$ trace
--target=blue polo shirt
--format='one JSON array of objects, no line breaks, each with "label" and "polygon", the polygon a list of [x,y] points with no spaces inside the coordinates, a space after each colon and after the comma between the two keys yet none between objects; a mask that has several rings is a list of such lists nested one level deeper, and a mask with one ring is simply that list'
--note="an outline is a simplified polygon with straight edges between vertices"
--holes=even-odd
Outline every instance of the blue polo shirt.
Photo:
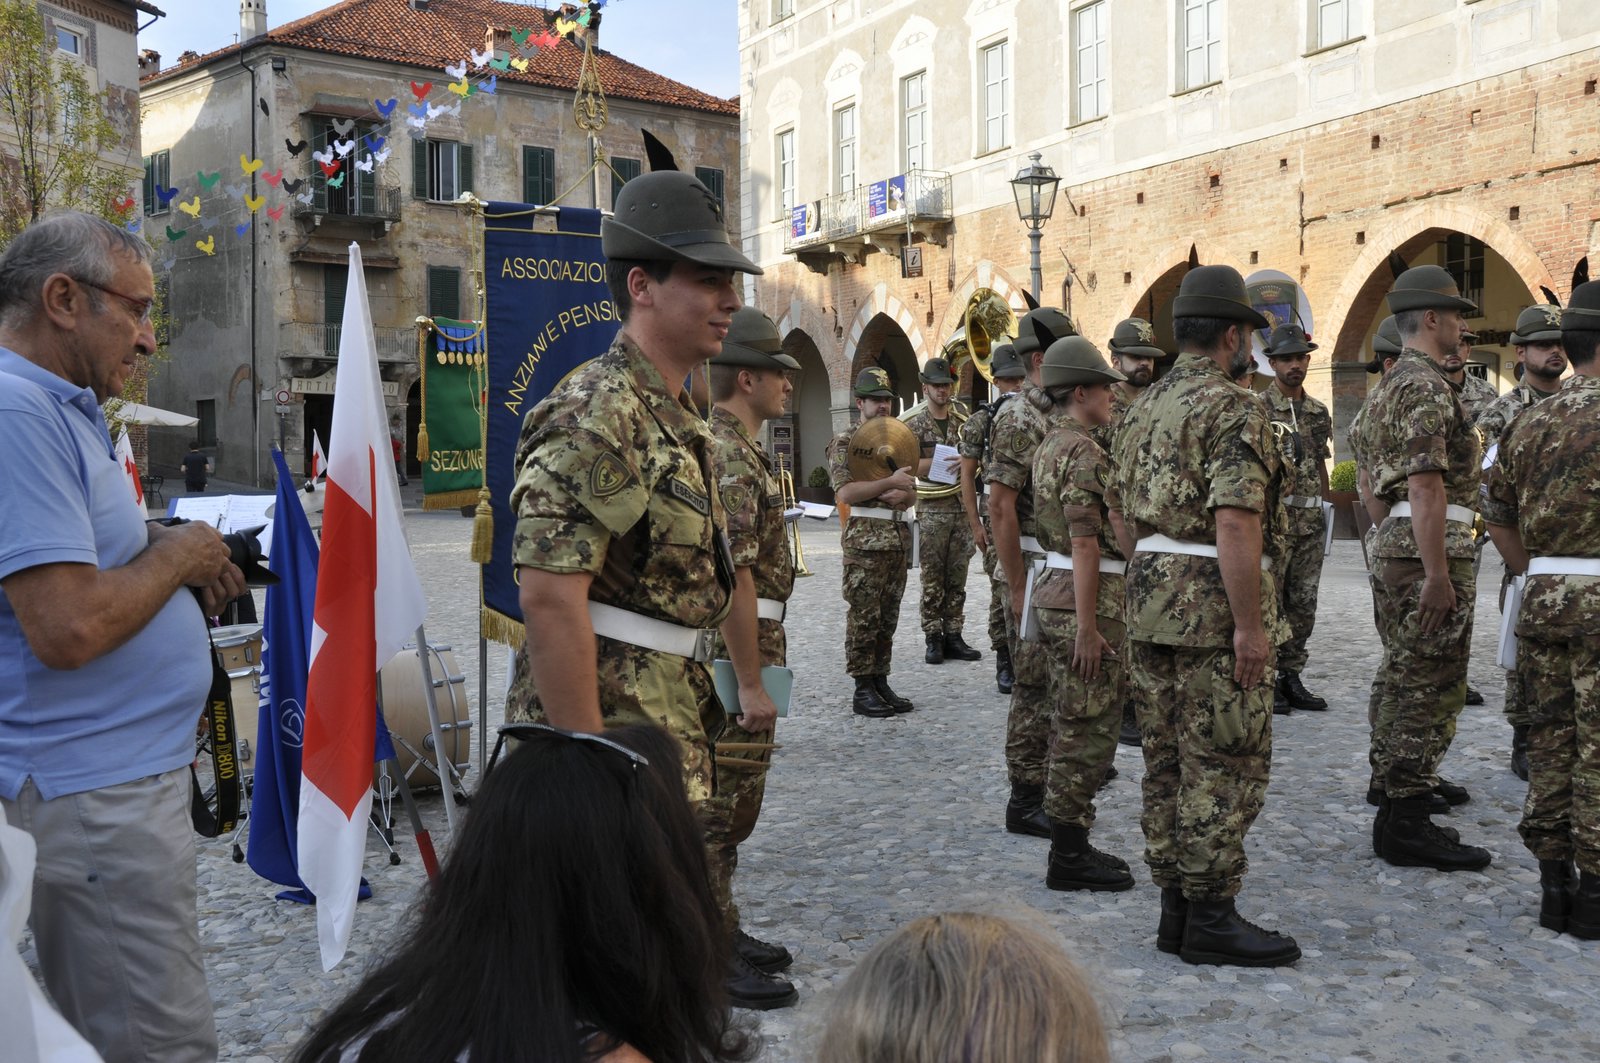
[{"label": "blue polo shirt", "polygon": [[[30,776],[44,799],[115,785],[180,768],[194,758],[196,725],[210,686],[211,670],[205,620],[192,592],[180,588],[145,628],[124,644],[76,670],[49,669],[33,654],[5,592],[0,588],[0,797],[15,799]],[[145,515],[117,458],[95,395],[0,346],[0,580],[35,566],[62,562],[94,564],[104,571],[129,564],[148,544]]]}]

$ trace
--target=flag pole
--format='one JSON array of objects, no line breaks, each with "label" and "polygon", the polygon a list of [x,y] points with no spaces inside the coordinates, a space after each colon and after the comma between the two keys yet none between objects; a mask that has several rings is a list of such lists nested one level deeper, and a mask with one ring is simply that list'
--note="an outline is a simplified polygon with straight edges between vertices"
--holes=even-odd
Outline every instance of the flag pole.
[{"label": "flag pole", "polygon": [[432,649],[426,640],[424,625],[418,624],[415,635],[421,669],[425,699],[434,749],[435,769],[441,785],[448,828],[454,833],[456,825],[456,807],[451,773],[454,767],[446,751],[429,657]]}]

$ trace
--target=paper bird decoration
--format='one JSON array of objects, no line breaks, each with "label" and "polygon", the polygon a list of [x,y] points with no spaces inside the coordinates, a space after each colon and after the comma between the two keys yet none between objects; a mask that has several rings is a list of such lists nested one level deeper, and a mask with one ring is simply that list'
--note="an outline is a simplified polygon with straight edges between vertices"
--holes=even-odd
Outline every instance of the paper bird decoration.
[{"label": "paper bird decoration", "polygon": [[354,163],[355,167],[358,171],[369,174],[373,172],[374,168],[374,164],[370,155],[363,159],[359,160]]},{"label": "paper bird decoration", "polygon": [[519,72],[526,72],[530,64],[528,59],[524,58],[511,58],[510,65]]},{"label": "paper bird decoration", "polygon": [[375,153],[372,157],[376,163],[380,165],[385,164],[390,156],[391,152],[389,148],[386,148],[380,152]]},{"label": "paper bird decoration", "polygon": [[586,27],[590,24],[592,17],[592,11],[586,8],[576,19],[577,25]]},{"label": "paper bird decoration", "polygon": [[508,52],[501,51],[497,53],[494,58],[489,61],[489,66],[498,71],[503,72],[509,69],[510,57]]},{"label": "paper bird decoration", "polygon": [[142,219],[132,219],[126,223],[127,230],[131,233],[138,233],[141,227]]},{"label": "paper bird decoration", "polygon": [[265,196],[251,195],[247,194],[244,198],[244,202],[248,209],[253,213],[265,204]]},{"label": "paper bird decoration", "polygon": [[167,256],[162,259],[159,264],[162,272],[170,272],[176,264],[176,256]]},{"label": "paper bird decoration", "polygon": [[280,205],[276,207],[270,208],[266,212],[271,220],[275,222],[280,221],[285,210],[284,206]]},{"label": "paper bird decoration", "polygon": [[480,52],[471,48],[470,53],[473,66],[477,68],[481,68],[487,64],[494,56],[494,51],[491,49]]},{"label": "paper bird decoration", "polygon": [[336,155],[340,158],[348,156],[355,146],[355,141],[351,140],[340,140],[331,145]]},{"label": "paper bird decoration", "polygon": [[467,62],[464,60],[457,65],[444,67],[446,74],[453,80],[464,80],[467,70]]},{"label": "paper bird decoration", "polygon": [[236,200],[241,200],[244,196],[246,188],[243,184],[225,184],[224,189],[229,198]]},{"label": "paper bird decoration", "polygon": [[164,187],[157,183],[155,191],[159,203],[162,207],[166,207],[179,193],[179,189],[175,187],[170,188]]},{"label": "paper bird decoration", "polygon": [[304,205],[310,206],[314,199],[314,192],[309,190],[294,197]]},{"label": "paper bird decoration", "polygon": [[201,200],[197,193],[192,200],[188,202],[181,202],[177,205],[179,210],[193,218],[198,218],[201,210]]},{"label": "paper bird decoration", "polygon": [[261,176],[271,187],[278,187],[282,179],[283,173],[282,168],[273,172],[263,172]]},{"label": "paper bird decoration", "polygon": [[376,100],[373,101],[376,108],[384,118],[388,118],[399,102],[397,98],[391,98],[385,102]]},{"label": "paper bird decoration", "polygon": [[345,181],[346,173],[340,173],[335,177],[329,177],[328,184],[330,188],[338,188],[342,187]]},{"label": "paper bird decoration", "polygon": [[304,180],[298,179],[285,179],[283,182],[283,188],[286,193],[294,196],[304,184]]},{"label": "paper bird decoration", "polygon": [[342,163],[338,161],[324,162],[319,161],[318,165],[321,169],[325,177],[330,178],[342,168]]},{"label": "paper bird decoration", "polygon": [[434,86],[431,82],[419,83],[412,81],[410,86],[415,97],[419,100],[425,99],[429,94]]},{"label": "paper bird decoration", "polygon": [[428,116],[428,104],[419,102],[418,104],[408,106],[408,111],[413,118],[424,119]]},{"label": "paper bird decoration", "polygon": [[476,88],[486,94],[496,94],[497,80],[498,75],[491,75],[487,80],[477,84]]},{"label": "paper bird decoration", "polygon": [[376,152],[382,149],[385,142],[385,137],[375,134],[366,134],[362,139],[369,152]]},{"label": "paper bird decoration", "polygon": [[534,42],[537,47],[544,48],[554,47],[558,42],[560,38],[557,34],[553,33],[548,30],[543,30],[534,37]]},{"label": "paper bird decoration", "polygon": [[264,162],[259,159],[249,159],[243,154],[240,155],[240,168],[247,177],[264,166]]},{"label": "paper bird decoration", "polygon": [[135,200],[130,196],[120,200],[113,200],[113,207],[119,213],[126,213],[132,210],[135,204]]},{"label": "paper bird decoration", "polygon": [[531,33],[531,29],[514,30],[510,31],[511,37],[518,48],[525,48]]},{"label": "paper bird decoration", "polygon": [[320,164],[325,164],[333,161],[334,155],[333,148],[330,146],[322,150],[313,152],[313,159]]},{"label": "paper bird decoration", "polygon": [[471,95],[474,91],[474,87],[464,80],[449,83],[447,87],[450,92],[465,98]]},{"label": "paper bird decoration", "polygon": [[168,241],[175,242],[183,238],[187,235],[187,230],[174,230],[169,224],[165,230]]},{"label": "paper bird decoration", "polygon": [[334,129],[338,136],[342,137],[346,137],[354,127],[355,123],[354,119],[342,120],[335,119],[332,123]]},{"label": "paper bird decoration", "polygon": [[554,21],[554,26],[557,36],[565,37],[574,32],[578,25],[576,21],[571,20],[558,16]]},{"label": "paper bird decoration", "polygon": [[202,231],[210,232],[220,224],[220,219],[212,216],[208,216],[198,220]]},{"label": "paper bird decoration", "polygon": [[296,157],[308,146],[308,142],[303,139],[296,143],[286,139],[285,142],[286,147],[291,157]]},{"label": "paper bird decoration", "polygon": [[425,110],[423,116],[419,117],[413,116],[407,116],[406,123],[410,129],[412,138],[421,139],[422,135],[419,131],[424,130],[427,120]]},{"label": "paper bird decoration", "polygon": [[215,252],[215,237],[209,236],[201,240],[197,240],[195,246],[208,256],[213,256]]},{"label": "paper bird decoration", "polygon": [[270,117],[270,110],[265,98],[258,98],[258,102],[260,109],[264,116]]},{"label": "paper bird decoration", "polygon": [[250,229],[251,225],[249,221],[234,225],[234,230],[236,235],[241,237],[247,233]]}]

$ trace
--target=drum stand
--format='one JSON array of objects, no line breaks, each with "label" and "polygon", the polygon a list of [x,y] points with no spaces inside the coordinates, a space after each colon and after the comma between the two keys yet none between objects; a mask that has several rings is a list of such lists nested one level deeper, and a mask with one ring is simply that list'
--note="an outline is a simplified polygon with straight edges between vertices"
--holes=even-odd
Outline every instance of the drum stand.
[{"label": "drum stand", "polygon": [[[434,754],[433,761],[428,761],[420,750],[410,749],[419,764],[425,764],[432,768],[441,785],[448,829],[453,833],[456,826],[456,807],[453,780],[459,781],[460,777],[446,752],[444,733],[440,720],[430,658],[430,649],[423,625],[419,625],[415,633]],[[408,794],[409,790],[402,777],[402,794]],[[417,825],[420,830],[420,820]]]}]

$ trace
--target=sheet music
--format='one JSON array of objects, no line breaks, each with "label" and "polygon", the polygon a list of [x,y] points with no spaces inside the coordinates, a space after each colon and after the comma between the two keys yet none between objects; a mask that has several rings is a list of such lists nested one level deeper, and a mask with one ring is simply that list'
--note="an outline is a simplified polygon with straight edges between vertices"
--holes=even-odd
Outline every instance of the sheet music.
[{"label": "sheet music", "polygon": [[930,468],[926,479],[931,482],[947,484],[959,484],[959,451],[955,447],[944,444],[936,444],[931,460]]}]

